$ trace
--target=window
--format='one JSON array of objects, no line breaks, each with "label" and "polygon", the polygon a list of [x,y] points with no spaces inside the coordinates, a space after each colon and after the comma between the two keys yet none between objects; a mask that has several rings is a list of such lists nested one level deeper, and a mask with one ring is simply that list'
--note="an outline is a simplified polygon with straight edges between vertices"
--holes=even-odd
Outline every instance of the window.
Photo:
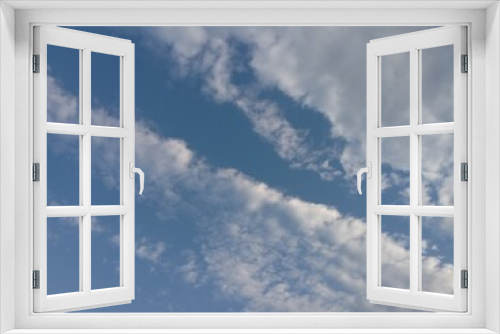
[{"label": "window", "polygon": [[[339,104],[317,102],[335,91],[327,89],[317,98],[305,87],[301,88],[309,101],[307,110],[301,109],[300,102],[281,80],[283,71],[301,83],[308,80],[299,74],[304,70],[338,91],[343,89],[335,80],[343,77],[347,87],[366,78],[366,71],[358,63],[364,63],[367,36],[390,36],[404,32],[425,29],[420,34],[412,33],[412,37],[433,33],[422,27],[371,28],[367,27],[252,27],[157,27],[97,28],[83,27],[78,29],[121,37],[132,35],[146,38],[135,37],[136,48],[146,60],[138,64],[137,105],[142,111],[137,129],[138,159],[155,181],[148,186],[158,195],[138,204],[137,259],[135,289],[139,292],[133,305],[94,310],[100,312],[126,311],[191,312],[198,309],[190,305],[189,298],[205,298],[202,310],[227,309],[239,312],[249,309],[257,312],[342,310],[353,312],[395,310],[368,303],[364,289],[366,268],[350,269],[348,277],[360,283],[353,285],[334,276],[332,271],[349,269],[345,262],[364,262],[365,240],[364,203],[355,195],[340,199],[338,195],[347,193],[353,186],[340,184],[351,177],[348,166],[362,159],[365,149],[353,150],[354,143],[367,140],[364,132],[352,139],[352,131],[330,139],[329,134],[348,123],[355,129],[365,126],[365,108],[358,109],[355,117],[336,120],[323,120],[327,127],[297,125],[309,119],[311,110],[326,115],[331,107],[341,116],[345,111],[344,103],[354,103],[353,93],[364,93],[364,86],[338,97]],[[91,212],[83,217],[91,222],[91,248],[86,243],[83,231],[82,254],[90,253],[90,276],[86,271],[86,257],[82,258],[82,289],[74,283],[70,294],[50,296],[48,300],[75,299],[75,293],[104,295],[102,288],[116,289],[120,284],[111,267],[120,261],[119,251],[113,247],[120,234],[119,216],[105,211],[110,218]],[[68,49],[50,46],[47,56],[49,129],[74,126],[78,119],[77,100],[82,100],[84,117],[88,98],[85,90],[78,99],[78,71],[70,77],[71,70],[57,71],[58,66],[70,67]],[[91,183],[85,181],[85,135],[82,148],[83,192],[90,187],[90,210],[119,204],[119,187],[101,187],[116,175],[114,183],[120,184],[120,138],[102,138],[90,132]],[[103,125],[119,124],[119,57],[91,51],[91,113],[91,130],[103,132]],[[317,50],[312,68],[299,49],[289,48],[287,59],[293,59],[299,68],[280,66],[273,72],[266,64],[277,59],[262,49],[246,52],[232,46],[228,39],[246,45],[261,43],[262,37],[247,41],[237,38],[250,32],[275,40],[283,39],[304,46],[310,41],[327,39],[334,32],[338,37]],[[64,242],[48,242],[51,252],[47,254],[49,269],[41,281],[61,288],[72,280],[64,276],[76,269],[61,267],[62,273],[51,269],[50,263],[64,263],[58,257],[70,263],[69,255],[62,251]],[[390,254],[381,254],[382,261],[396,253],[408,258],[410,248],[403,245],[413,232],[401,237],[397,223],[390,224],[383,218],[380,249],[392,250]],[[65,188],[54,180],[50,177],[48,226],[63,225],[66,217],[54,219],[54,213],[67,208],[64,203],[79,196],[53,196],[60,190],[78,190],[78,186],[68,187],[67,183],[78,178],[69,176]],[[430,287],[448,287],[454,279],[450,275],[449,249],[444,257],[426,256],[425,260],[436,265],[427,268]],[[396,265],[385,265],[380,276],[395,287],[409,288],[409,262],[405,259]],[[344,39],[357,41],[345,54],[357,54],[357,60],[349,63],[344,56],[338,58],[345,66],[333,66],[323,76],[317,69],[326,67],[323,62]],[[190,74],[180,75],[164,72],[163,77],[171,79],[178,95],[189,94],[191,101],[204,101],[202,107],[171,95],[171,89],[150,81],[166,61],[166,68],[183,69]],[[387,103],[397,86],[387,93],[382,92],[382,116],[390,112],[391,119],[410,117],[408,107]],[[68,134],[50,133],[49,151],[57,144],[65,158],[71,150],[76,155],[73,161],[78,162],[78,137],[74,136],[73,145],[62,145],[67,139],[54,139]],[[357,157],[345,160],[333,153],[323,153],[327,147],[339,145],[340,137]],[[230,114],[239,114],[249,121],[241,125],[226,116],[222,105],[205,99],[214,96],[232,107]],[[311,200],[303,185],[306,181],[316,186],[331,188],[330,192]],[[58,163],[56,155],[50,155],[54,162],[47,165],[50,175],[69,163],[68,159]],[[278,153],[257,164],[253,164],[268,146]],[[204,82],[199,90],[186,88],[186,82],[194,77]],[[453,85],[453,77],[446,77],[448,81],[437,95],[441,99]],[[451,59],[423,59],[432,66],[447,65]],[[409,60],[392,67],[397,72],[409,72]],[[284,130],[261,130],[266,123],[279,123]],[[246,145],[243,165],[234,144]],[[353,204],[353,214],[347,214],[341,210],[343,201]],[[268,79],[260,94],[261,80],[248,77],[263,75],[264,69]],[[145,90],[159,89],[165,93],[144,98]],[[254,135],[245,137],[225,131],[234,128]],[[191,43],[198,43],[187,57],[181,50]],[[254,292],[222,294],[237,287]],[[167,292],[185,288],[188,298]],[[157,217],[145,216],[144,205],[155,211]],[[73,50],[73,68],[78,68],[78,50]],[[287,145],[303,153],[297,154],[283,153]],[[268,87],[281,88],[284,96],[270,93]],[[407,200],[404,184],[396,201]],[[157,115],[152,106],[170,106]],[[163,297],[176,306],[161,308]],[[438,117],[440,110],[428,110],[426,116]],[[383,39],[385,45],[394,39],[400,43],[404,36]],[[445,111],[454,108],[447,100],[441,103]],[[167,263],[169,275],[160,281],[155,278],[165,273]],[[61,239],[65,239],[64,229],[54,229]],[[221,96],[230,90],[239,91],[238,95]],[[271,48],[278,49],[287,43],[275,42]],[[319,136],[301,135],[302,128]],[[71,35],[73,30],[49,28]],[[229,136],[233,139],[228,145],[219,141]],[[209,56],[216,65],[212,67],[204,62]],[[434,104],[437,98],[425,98],[426,104]],[[214,301],[206,294],[222,293]],[[276,181],[275,172],[288,173]],[[381,75],[384,89],[387,78],[402,79]],[[82,88],[88,75],[84,65]],[[280,97],[289,99],[287,106],[279,102]],[[331,269],[325,272],[321,263],[328,263]],[[252,273],[239,279],[239,271]],[[400,302],[401,306],[409,308],[413,303]],[[395,144],[406,154],[409,148]],[[352,297],[356,302],[344,301],[344,296]],[[256,201],[260,203],[253,209],[246,209]],[[177,124],[175,131],[169,130],[169,124]],[[222,77],[214,68],[224,68]],[[326,143],[315,143],[320,135]],[[244,60],[251,57],[252,69]],[[206,37],[193,41],[191,35]],[[389,158],[399,153],[392,148]],[[298,113],[294,122],[290,111]],[[263,257],[259,263],[252,261],[256,257]],[[153,119],[156,129],[148,127]],[[78,173],[78,166],[68,168]],[[434,241],[427,237],[421,243]],[[290,137],[293,143],[283,144]],[[189,135],[194,129],[198,136]],[[232,70],[239,65],[237,74]]]},{"label": "window", "polygon": [[[368,179],[367,202],[367,294],[370,301],[394,305],[412,306],[417,308],[454,311],[466,311],[466,290],[461,286],[462,270],[467,270],[466,252],[466,183],[461,180],[461,164],[467,163],[466,136],[466,74],[462,64],[462,55],[466,55],[465,27],[445,27],[372,41],[367,47],[368,57],[367,161],[371,174]],[[453,273],[449,277],[451,288],[431,291],[424,283],[430,264],[426,258],[427,247],[438,247],[434,238],[423,239],[428,236],[437,235],[441,228],[453,231],[453,256],[451,262]],[[387,251],[385,227],[392,224],[399,226],[398,238],[409,247],[409,258],[401,258]],[[402,171],[402,178],[407,190],[395,197],[388,196],[383,184],[390,174]],[[451,68],[449,77],[445,72],[433,82],[428,80],[429,73],[426,65],[433,56],[442,56],[441,66]],[[408,274],[406,284],[402,286],[390,285],[395,266],[404,266]],[[390,75],[391,62],[403,61],[410,75]],[[429,94],[434,93],[428,86],[441,90],[441,105],[429,105]],[[448,89],[438,86],[438,79],[447,80]],[[446,178],[450,179],[443,188],[440,182]],[[434,239],[434,245],[428,245]],[[433,191],[437,196],[428,193]]]},{"label": "window", "polygon": [[[15,108],[6,97],[16,95],[16,119],[2,118],[2,129],[15,126],[17,134],[1,131],[2,141],[0,176],[4,182],[7,178],[6,171],[15,169],[5,166],[9,158],[14,159],[16,168],[15,235],[5,228],[6,196],[0,197],[2,208],[2,247],[0,251],[2,271],[2,283],[16,280],[16,291],[11,293],[1,284],[3,302],[15,304],[15,321],[3,322],[7,329],[64,328],[68,329],[87,328],[191,328],[195,322],[198,328],[239,328],[243,327],[276,328],[360,328],[398,328],[398,332],[405,332],[405,328],[419,328],[423,332],[428,332],[427,328],[468,328],[472,331],[485,332],[485,328],[497,331],[496,307],[497,265],[492,257],[484,254],[497,254],[498,236],[496,225],[489,223],[496,217],[494,213],[498,195],[498,180],[494,164],[485,169],[492,172],[487,183],[484,177],[485,160],[491,162],[498,158],[498,139],[484,133],[494,134],[498,119],[495,115],[496,106],[497,72],[498,55],[493,51],[498,46],[495,29],[498,25],[496,4],[485,10],[491,3],[466,3],[459,2],[432,4],[448,9],[415,9],[429,4],[398,4],[407,9],[383,10],[362,10],[323,9],[319,10],[287,9],[285,16],[282,10],[185,10],[174,9],[136,10],[116,9],[108,11],[63,9],[38,10],[39,6],[54,6],[52,3],[2,4],[2,14],[6,13],[7,20],[0,20],[2,27],[7,23],[11,29],[0,29],[2,48],[2,86],[2,117],[4,117],[5,105]],[[439,314],[402,314],[397,316],[380,313],[371,315],[312,315],[298,314],[267,316],[257,315],[208,315],[204,314],[160,316],[143,315],[49,314],[32,314],[31,264],[32,246],[32,185],[27,176],[31,174],[32,160],[30,123],[32,113],[30,65],[32,52],[30,44],[31,24],[92,25],[173,24],[235,24],[272,24],[289,25],[362,23],[367,25],[422,24],[433,26],[464,23],[470,28],[468,46],[470,65],[474,74],[467,76],[470,90],[467,103],[471,111],[468,115],[468,136],[470,170],[469,194],[475,194],[468,209],[469,224],[467,242],[471,248],[467,261],[470,274],[467,313]],[[6,76],[4,69],[14,65],[14,38],[6,39],[6,35],[16,32],[15,86],[11,85],[15,75]],[[13,142],[15,137],[17,153],[5,149],[5,137]],[[3,318],[14,316],[3,307],[0,311]],[[2,194],[14,192],[14,188],[6,189],[2,183]],[[485,80],[495,93],[484,89]],[[15,253],[15,263],[8,259]],[[69,4],[60,2],[61,9]],[[7,240],[15,237],[15,244]],[[18,8],[9,10],[9,4]],[[27,11],[18,6],[34,9]],[[370,8],[380,3],[370,3]],[[15,15],[15,26],[12,19]],[[488,268],[485,273],[485,262]]]},{"label": "window", "polygon": [[[134,45],[128,41],[59,28],[35,27],[34,65],[35,119],[34,181],[35,228],[34,233],[35,250],[34,267],[34,312],[66,311],[131,302],[134,297],[134,219],[134,154],[135,140],[134,123]],[[96,90],[91,80],[92,62],[103,56],[115,57],[115,81],[109,85],[115,89],[119,107],[116,118],[104,117],[91,102]],[[94,189],[104,191],[97,182],[93,182],[93,172],[99,163],[113,154],[119,163],[114,172],[115,181],[119,186],[115,192],[102,198]],[[114,263],[110,263],[111,269],[96,267],[98,258],[110,254],[99,254],[99,238],[94,232],[99,224],[103,224],[113,231],[117,246]],[[62,100],[54,90],[60,89],[49,72],[62,64],[69,67],[70,79],[80,92],[78,99]],[[114,265],[118,273],[116,281],[99,282],[91,273],[108,269],[108,277],[112,277]],[[67,182],[64,193],[55,193],[51,185],[63,177]],[[62,146],[66,160],[59,159],[51,152],[63,143],[72,143]],[[59,237],[63,239],[61,243],[56,243],[53,239]],[[47,249],[51,250],[50,255],[56,258],[48,257]],[[76,271],[80,275],[70,275]]]}]

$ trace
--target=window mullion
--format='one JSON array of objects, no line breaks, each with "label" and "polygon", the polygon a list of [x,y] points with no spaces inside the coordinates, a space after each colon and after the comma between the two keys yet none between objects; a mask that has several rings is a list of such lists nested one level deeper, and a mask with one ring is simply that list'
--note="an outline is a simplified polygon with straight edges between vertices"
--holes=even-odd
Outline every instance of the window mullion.
[{"label": "window mullion", "polygon": [[[83,291],[89,293],[91,289],[91,216],[89,211],[82,219],[82,229],[83,231],[81,247],[82,257],[82,262],[81,266],[82,270],[80,276],[83,281]],[[82,88],[81,92],[82,96],[82,122],[85,127],[90,127],[91,123],[91,51],[87,48],[83,50],[82,83]],[[90,209],[91,205],[91,135],[88,131],[82,138],[83,143],[80,164],[82,172],[82,180],[83,206]]]},{"label": "window mullion", "polygon": [[[84,291],[84,279],[83,275],[84,271],[84,250],[83,246],[84,242],[84,220],[82,215],[79,218],[79,291]],[[83,50],[79,50],[79,125],[83,125],[83,91],[84,83],[83,79],[84,71],[83,60],[84,62],[83,54]],[[84,172],[82,167],[83,157],[83,137],[79,134],[79,162],[80,166],[79,171],[79,205],[83,207],[84,191],[83,192],[84,185]]]},{"label": "window mullion", "polygon": [[[427,133],[425,130],[430,128],[433,126],[424,126],[422,120],[422,50],[417,50],[416,52],[418,69],[417,69],[418,91],[416,96],[417,100],[416,113],[415,117],[417,121],[417,125],[415,127],[417,138],[416,142],[418,147],[416,154],[418,164],[417,165],[417,172],[415,176],[417,188],[417,206],[420,210],[423,200],[422,168],[422,135]],[[417,230],[417,260],[418,270],[416,279],[418,280],[418,291],[422,291],[422,262],[423,247],[422,230],[422,213],[418,212],[419,215],[415,218],[418,225]],[[453,123],[448,123],[446,124],[437,124],[436,127],[442,130],[447,129],[453,131]],[[413,211],[414,215],[418,213]],[[444,133],[447,131],[440,131]],[[428,131],[430,134],[432,131]]]},{"label": "window mullion", "polygon": [[410,207],[412,212],[410,214],[410,290],[413,294],[418,291],[420,266],[420,254],[419,250],[420,248],[419,217],[414,214],[413,210],[419,203],[418,197],[419,195],[419,182],[418,178],[419,172],[419,137],[414,130],[418,124],[419,92],[419,61],[418,50],[414,48],[410,50],[410,126],[412,130],[410,134]]}]

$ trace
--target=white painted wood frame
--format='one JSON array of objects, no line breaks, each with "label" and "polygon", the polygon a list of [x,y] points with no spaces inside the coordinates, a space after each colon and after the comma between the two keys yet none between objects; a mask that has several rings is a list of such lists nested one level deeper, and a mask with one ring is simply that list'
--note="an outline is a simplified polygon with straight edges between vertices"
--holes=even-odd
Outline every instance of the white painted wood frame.
[{"label": "white painted wood frame", "polygon": [[[467,182],[461,181],[461,163],[467,163],[467,73],[461,73],[461,54],[467,54],[466,27],[454,26],[426,30],[413,33],[372,40],[367,46],[367,161],[372,167],[372,177],[367,180],[367,297],[371,302],[417,309],[466,312],[467,308],[467,290],[461,287],[461,270],[467,270]],[[454,91],[454,123],[422,124],[421,77],[421,68],[422,50],[447,45],[453,45]],[[422,291],[421,285],[422,275],[422,249],[421,216],[446,217],[453,217],[454,258],[453,295],[433,293]],[[441,134],[454,133],[454,206],[450,207],[422,205],[421,161],[426,158],[421,155],[421,135]],[[382,286],[381,229],[383,215],[393,215],[410,216],[410,281],[409,290],[399,289]],[[391,127],[383,128],[381,121],[381,60],[383,56],[409,52],[410,122],[408,126]],[[381,205],[381,150],[381,138],[394,137],[409,138],[410,146],[410,205]]]},{"label": "white painted wood frame", "polygon": [[[469,30],[474,42],[469,47],[476,50],[475,57],[470,57],[475,76],[469,76],[469,80],[476,78],[475,86],[479,90],[483,87],[481,67],[481,39],[484,35],[481,25],[484,19],[484,11],[452,10],[426,10],[376,11],[377,16],[373,10],[359,12],[336,10],[315,10],[307,12],[300,10],[288,10],[285,16],[283,10],[201,10],[168,9],[151,11],[119,10],[110,11],[78,10],[21,11],[16,22],[17,31],[20,40],[31,39],[31,26],[39,24],[53,25],[58,21],[62,25],[143,25],[147,22],[156,25],[205,25],[212,26],[241,24],[246,25],[389,25],[399,25],[404,22],[408,25],[424,25],[431,26],[462,23],[477,28]],[[209,315],[201,313],[141,313],[81,314],[42,314],[32,313],[32,303],[28,297],[31,293],[30,282],[25,282],[26,287],[20,290],[20,299],[29,301],[19,305],[18,321],[22,328],[111,328],[192,328],[193,324],[200,329],[243,328],[307,328],[351,328],[354,320],[357,328],[461,328],[480,327],[483,304],[480,298],[472,299],[474,312],[469,307],[467,313],[436,313],[432,314],[412,313],[368,313],[318,313],[228,314],[218,313]],[[476,209],[476,246],[472,249],[475,258],[482,258],[484,254],[484,244],[480,240],[482,234],[481,211]],[[473,290],[480,296],[485,292],[480,279],[470,281],[469,295]],[[32,51],[28,45],[19,42],[17,51],[20,56],[26,54],[26,61],[30,62],[29,56]],[[476,117],[480,119],[484,100],[475,99]],[[18,234],[20,238],[29,233],[29,225],[21,224]],[[484,270],[484,261],[471,261],[472,265],[480,272]],[[478,175],[473,178],[479,187],[484,176]],[[28,273],[24,265],[19,268],[21,278],[23,272]],[[23,113],[21,123],[30,119]],[[20,73],[28,71],[24,67],[18,66]],[[29,204],[20,200],[19,207]],[[23,251],[19,255],[19,261],[23,261]],[[19,101],[20,108],[26,108],[23,102]],[[27,218],[21,209],[21,219]],[[24,309],[28,310],[29,315],[25,317]],[[481,122],[477,121],[475,126],[480,126]]]},{"label": "white painted wood frame", "polygon": [[15,298],[15,256],[14,246],[15,222],[15,189],[16,185],[14,176],[16,171],[15,166],[15,128],[14,124],[15,106],[15,92],[14,88],[15,74],[15,10],[4,3],[0,3],[0,334],[15,327],[15,308],[13,307]]},{"label": "white painted wood frame", "polygon": [[[33,289],[34,299],[34,312],[60,312],[98,307],[116,304],[129,303],[134,297],[134,263],[135,259],[134,212],[134,180],[129,177],[129,163],[134,161],[135,138],[134,91],[134,45],[130,41],[61,28],[35,26],[34,31],[34,53],[40,56],[39,73],[34,73],[34,162],[40,163],[40,181],[34,183],[34,270],[40,270],[40,289]],[[47,123],[47,45],[52,45],[79,50],[80,64],[80,85],[79,124]],[[80,228],[79,291],[70,293],[47,295],[47,219],[51,217],[78,217]],[[47,137],[48,133],[78,136],[79,142],[80,206],[47,206]],[[120,216],[120,286],[106,289],[91,289],[91,217],[104,215],[113,215]],[[92,52],[96,52],[113,55],[120,57],[120,126],[115,128],[91,125],[91,58]],[[91,203],[91,138],[96,136],[120,138],[120,205],[95,206]]]},{"label": "white painted wood frame", "polygon": [[[55,333],[315,333],[498,333],[500,329],[500,264],[499,259],[500,175],[498,171],[500,156],[499,106],[500,72],[500,16],[498,1],[221,1],[46,1],[4,0],[0,5],[1,15],[0,63],[1,125],[0,176],[3,181],[10,179],[14,170],[8,163],[15,155],[15,183],[2,182],[0,201],[1,210],[0,287],[0,332],[9,331],[14,334]],[[383,25],[423,25],[432,26],[462,24],[468,25],[470,65],[473,69],[469,77],[468,122],[471,184],[468,215],[474,227],[469,224],[469,267],[471,271],[467,313],[357,313],[191,314],[43,314],[33,313],[31,282],[32,256],[32,190],[31,173],[32,153],[31,46],[32,28],[34,24],[57,25],[115,25],[120,26],[143,25],[281,25],[285,26],[302,25]],[[13,219],[11,196],[15,192],[15,225]],[[15,295],[12,289],[15,276]],[[15,73],[8,73],[15,66]],[[485,170],[489,173],[486,183]]]}]

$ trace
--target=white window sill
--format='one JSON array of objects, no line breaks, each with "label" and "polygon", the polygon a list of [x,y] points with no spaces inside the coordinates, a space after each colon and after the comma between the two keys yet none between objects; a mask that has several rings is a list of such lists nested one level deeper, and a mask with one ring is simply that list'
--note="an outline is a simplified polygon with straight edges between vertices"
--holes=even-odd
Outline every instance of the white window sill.
[{"label": "white window sill", "polygon": [[382,333],[387,334],[478,334],[496,333],[486,329],[151,329],[147,330],[135,329],[55,329],[17,329],[6,332],[5,334],[85,334],[140,334],[231,334],[235,333],[242,334],[332,334],[378,334]]}]

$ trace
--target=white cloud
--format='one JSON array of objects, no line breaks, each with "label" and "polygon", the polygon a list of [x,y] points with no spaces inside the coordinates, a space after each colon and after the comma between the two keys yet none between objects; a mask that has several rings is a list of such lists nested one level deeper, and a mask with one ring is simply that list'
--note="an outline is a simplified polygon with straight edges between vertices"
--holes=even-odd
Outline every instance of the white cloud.
[{"label": "white cloud", "polygon": [[165,44],[171,47],[180,67],[179,72],[183,74],[189,73],[202,74],[205,81],[205,91],[211,95],[216,101],[233,103],[247,116],[255,131],[272,145],[280,157],[290,162],[290,167],[310,170],[315,172],[325,179],[332,179],[341,173],[333,168],[329,162],[333,157],[331,148],[316,149],[307,143],[307,133],[292,126],[279,106],[271,100],[259,97],[258,93],[248,86],[243,87],[234,83],[233,76],[238,66],[238,56],[233,54],[233,50],[226,38],[232,37],[222,30],[207,30],[196,26],[185,30],[181,29],[164,29],[158,28],[149,30],[149,35],[155,42],[150,41],[149,44],[157,50],[159,41],[162,50]]},{"label": "white cloud", "polygon": [[91,217],[91,229],[93,233],[103,233],[106,231],[106,227],[102,223],[99,218],[98,216],[95,216]]},{"label": "white cloud", "polygon": [[[150,38],[149,46],[157,50],[163,50],[165,43],[172,49],[182,73],[202,75],[205,79],[207,91],[218,101],[232,102],[250,119],[256,132],[271,143],[280,157],[288,161],[292,167],[315,171],[324,179],[330,180],[342,174],[353,178],[357,170],[365,165],[366,119],[365,73],[366,69],[365,51],[368,40],[414,31],[422,28],[397,27],[203,27],[173,28],[149,28],[146,35]],[[331,128],[331,139],[342,138],[347,143],[341,152],[328,148],[321,149],[307,143],[308,134],[291,125],[279,105],[259,97],[259,93],[267,89],[278,89],[297,102],[324,116]],[[402,124],[408,121],[408,85],[405,85],[408,63],[403,57],[392,57],[385,61],[383,91],[385,105],[383,118]],[[445,53],[426,58],[425,76],[427,91],[423,103],[429,121],[438,121],[450,113],[450,104],[453,92],[449,72],[441,70]],[[434,150],[435,154],[423,158],[423,168],[439,169],[440,176],[432,178],[431,182],[424,182],[424,199],[431,199],[431,193],[436,192],[434,204],[448,205],[452,199],[452,175],[443,173],[450,163],[450,149],[437,145]],[[407,150],[396,145],[390,145],[391,164],[394,169],[408,170]],[[256,79],[254,83],[245,86],[236,84],[233,77],[243,66],[250,66]],[[249,60],[244,64],[233,47],[234,41],[245,44],[249,51]],[[333,169],[331,162],[339,160],[343,170]],[[432,115],[428,110],[435,111]]]},{"label": "white cloud", "polygon": [[164,253],[166,249],[166,245],[163,241],[154,242],[150,241],[148,237],[142,237],[136,246],[136,256],[141,259],[146,260],[154,264],[158,264],[161,260]]},{"label": "white cloud", "polygon": [[[153,192],[157,201],[162,202],[171,211],[195,210],[198,221],[197,227],[200,238],[197,242],[202,251],[189,250],[189,255],[178,269],[185,282],[197,287],[209,284],[216,286],[215,294],[243,302],[248,311],[353,311],[387,310],[368,303],[365,297],[365,242],[366,226],[364,221],[341,214],[333,207],[305,202],[297,198],[287,196],[232,169],[217,169],[205,163],[181,141],[161,137],[140,123],[137,146],[138,152],[165,152],[157,155],[141,154],[141,163],[147,175],[151,175],[152,182],[147,184],[148,190]],[[429,257],[424,262],[424,270],[439,270],[432,277],[432,284],[443,290],[452,282],[452,272],[439,258]],[[390,236],[385,235],[384,240],[389,258],[399,260],[408,256],[407,246],[400,244]],[[408,277],[403,262],[392,268],[392,281],[396,284]],[[189,197],[178,197],[187,193]]]},{"label": "white cloud", "polygon": [[198,263],[196,254],[192,251],[186,251],[185,254],[184,264],[179,266],[177,269],[185,281],[190,284],[194,287],[198,287],[207,282],[202,272],[203,269],[201,268],[199,263]]},{"label": "white cloud", "polygon": [[[422,138],[422,174],[424,190],[426,194],[427,202],[424,204],[445,205],[453,205],[454,199],[454,134],[438,135],[426,136]],[[434,197],[430,194],[434,192]]]},{"label": "white cloud", "polygon": [[77,97],[74,96],[62,89],[61,85],[50,73],[47,77],[47,105],[48,121],[66,123],[79,123],[79,105]]}]

